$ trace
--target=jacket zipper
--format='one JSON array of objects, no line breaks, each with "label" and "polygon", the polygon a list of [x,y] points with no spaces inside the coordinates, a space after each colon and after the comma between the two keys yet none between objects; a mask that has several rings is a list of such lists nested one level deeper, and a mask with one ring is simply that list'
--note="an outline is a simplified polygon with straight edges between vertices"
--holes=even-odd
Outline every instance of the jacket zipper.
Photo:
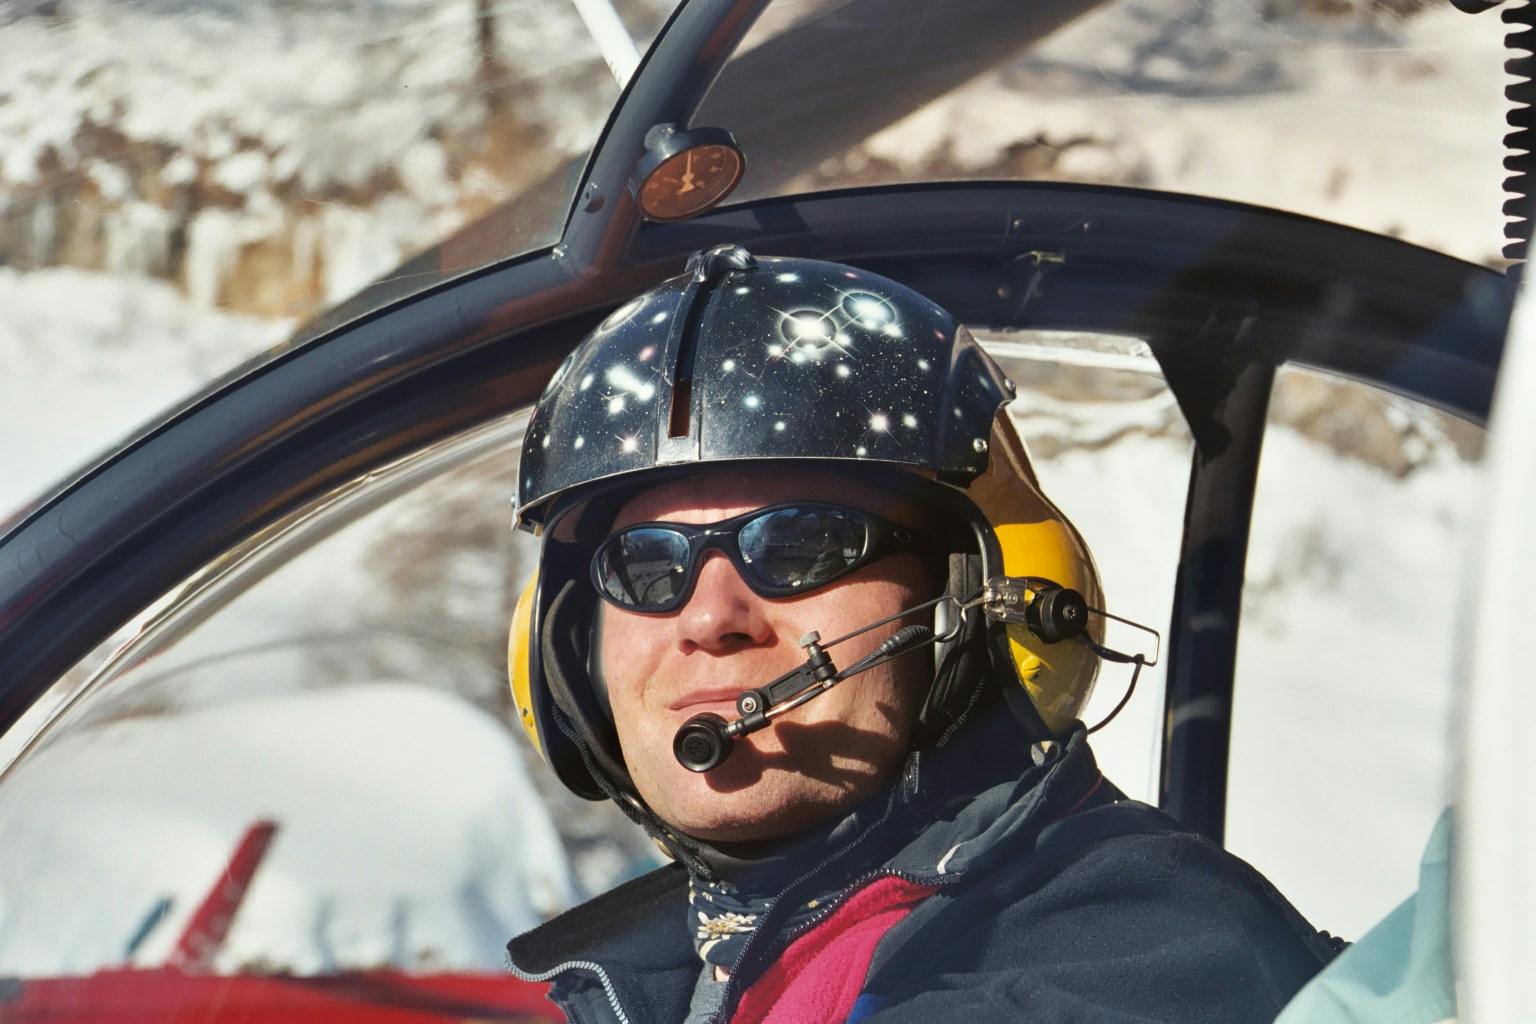
[{"label": "jacket zipper", "polygon": [[[825,921],[852,895],[874,881],[882,878],[893,877],[915,884],[942,888],[959,881],[960,875],[923,875],[892,869],[882,869],[869,872],[857,877],[820,907],[816,914],[783,933],[779,944],[782,949]],[[744,946],[737,963],[738,970],[731,975],[721,1007],[730,1010],[724,1015],[717,1013],[708,1024],[726,1024],[735,1013],[735,1003],[743,993],[738,990],[737,979],[757,936],[763,933],[761,924]],[[764,925],[770,919],[765,915]]]},{"label": "jacket zipper", "polygon": [[534,974],[522,970],[513,961],[508,953],[508,967],[511,973],[521,980],[533,982],[545,982],[568,970],[577,969],[587,970],[596,974],[601,983],[609,1004],[619,1024],[632,1024],[619,1001],[615,988],[605,970],[598,964],[592,961],[578,960],[564,962],[545,972]]},{"label": "jacket zipper", "polygon": [[783,933],[783,944],[787,945],[814,928],[830,916],[854,893],[871,883],[882,878],[895,877],[914,884],[939,888],[960,880],[958,875],[921,875],[893,869],[880,869],[857,877],[846,887],[819,907],[816,914]]},{"label": "jacket zipper", "polygon": [[[844,856],[888,821],[899,803],[898,789],[892,796],[883,814],[852,840],[786,886],[779,897],[747,939],[737,959],[736,966],[728,979],[719,1010],[710,1018],[709,1024],[726,1024],[734,1014],[741,991],[739,980],[761,937],[771,932],[768,926],[781,906],[785,905],[791,895],[830,864]],[[853,892],[877,878],[887,876],[899,877],[916,884],[931,884],[944,885],[959,879],[954,876],[922,876],[894,870],[876,870],[857,877],[834,896],[810,918],[785,933],[786,944],[824,920]]]}]

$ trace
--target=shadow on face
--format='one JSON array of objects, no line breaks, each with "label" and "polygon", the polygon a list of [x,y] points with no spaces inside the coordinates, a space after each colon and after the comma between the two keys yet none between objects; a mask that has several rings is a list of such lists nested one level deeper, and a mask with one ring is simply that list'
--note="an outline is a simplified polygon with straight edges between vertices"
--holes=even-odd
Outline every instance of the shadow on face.
[{"label": "shadow on face", "polygon": [[865,728],[838,721],[823,721],[809,724],[783,719],[774,725],[780,749],[747,759],[739,771],[706,775],[712,789],[722,794],[735,793],[760,783],[768,772],[779,770],[792,772],[828,786],[841,787],[848,782],[851,774],[850,765],[865,766],[860,775],[883,777],[882,764],[890,755],[893,737],[910,736],[910,724],[902,721],[906,709],[889,702],[879,701],[874,706],[885,722],[885,728]]}]

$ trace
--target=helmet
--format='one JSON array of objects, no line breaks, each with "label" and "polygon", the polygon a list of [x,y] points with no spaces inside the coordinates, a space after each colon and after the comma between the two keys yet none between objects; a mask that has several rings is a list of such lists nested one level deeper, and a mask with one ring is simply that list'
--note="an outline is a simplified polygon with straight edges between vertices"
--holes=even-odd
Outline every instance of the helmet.
[{"label": "helmet", "polygon": [[[949,592],[963,599],[996,574],[1045,577],[1081,592],[1091,605],[1103,607],[1097,572],[1081,535],[1043,493],[1027,453],[1004,408],[1015,386],[954,317],[933,302],[892,280],[841,264],[806,259],[758,258],[734,245],[695,254],[685,272],[615,309],[561,364],[535,408],[524,439],[516,502],[516,524],[542,537],[539,565],[516,604],[509,643],[509,674],[517,713],[531,741],[569,789],[595,799],[603,794],[602,780],[628,779],[587,657],[595,596],[585,566],[623,500],[662,475],[765,460],[848,468],[935,505],[961,528],[949,564]],[[1021,625],[1003,625],[973,611],[936,631],[956,638],[938,646],[935,679],[920,723],[919,742],[941,743],[977,699],[982,677],[1003,677],[1001,689],[1027,720],[1059,733],[1077,716],[1092,689],[1098,659],[1081,644],[1047,645]]]}]

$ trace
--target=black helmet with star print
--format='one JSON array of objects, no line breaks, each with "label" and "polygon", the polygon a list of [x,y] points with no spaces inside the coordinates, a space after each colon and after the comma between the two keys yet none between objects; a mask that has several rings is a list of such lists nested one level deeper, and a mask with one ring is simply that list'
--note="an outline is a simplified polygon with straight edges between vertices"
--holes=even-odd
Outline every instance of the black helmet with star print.
[{"label": "black helmet with star print", "polygon": [[1007,378],[952,315],[920,294],[892,280],[844,265],[808,259],[754,257],[739,246],[724,246],[693,256],[687,273],[637,297],[613,312],[562,364],[534,410],[524,442],[517,494],[518,524],[531,529],[544,522],[553,500],[579,487],[657,468],[750,459],[856,460],[933,471],[939,478],[965,483],[986,470],[992,417],[1009,398]]},{"label": "black helmet with star print", "polygon": [[[623,501],[667,476],[718,465],[777,471],[809,460],[878,482],[953,516],[956,527],[947,592],[959,598],[993,575],[1044,576],[1081,592],[1092,605],[1102,607],[1097,573],[1081,536],[1044,494],[1006,409],[1014,387],[961,323],[937,304],[895,281],[849,266],[811,259],[756,257],[738,246],[721,246],[693,256],[685,272],[615,309],[562,363],[533,411],[524,439],[517,485],[517,524],[543,537],[538,568],[517,602],[509,638],[508,669],[516,709],[527,736],[567,787],[586,797],[614,796],[632,814],[636,805],[589,647],[597,597],[586,568]],[[990,624],[976,612],[952,644],[994,645],[993,663],[1011,667],[1001,689],[1031,722],[1055,733],[1068,727],[1090,693],[1098,660],[1082,645],[1046,646],[1022,625]],[[980,686],[968,658],[947,659],[948,640],[936,650],[936,674],[922,717],[923,736],[943,737],[961,720]]]}]

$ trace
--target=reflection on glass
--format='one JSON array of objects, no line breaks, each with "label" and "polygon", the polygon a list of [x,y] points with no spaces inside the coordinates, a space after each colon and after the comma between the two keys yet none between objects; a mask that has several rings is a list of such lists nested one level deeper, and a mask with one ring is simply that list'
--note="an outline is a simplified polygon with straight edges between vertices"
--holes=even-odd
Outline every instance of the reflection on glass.
[{"label": "reflection on glass", "polygon": [[[162,969],[279,981],[252,998],[291,1010],[285,976],[366,977],[365,999],[481,1007],[478,1017],[526,1006],[540,1020],[554,1011],[535,986],[521,986],[503,972],[505,940],[577,901],[655,863],[654,852],[611,805],[582,802],[555,783],[517,731],[504,669],[507,622],[537,542],[510,529],[508,503],[517,455],[488,435],[441,462],[446,467],[363,516],[368,488],[390,493],[389,472],[359,483],[360,504],[337,501],[295,523],[295,543],[270,547],[275,563],[234,571],[181,605],[181,619],[144,632],[145,650],[75,704],[0,786],[0,977],[39,979],[108,977]],[[183,1004],[217,1006],[220,991],[180,991]]]}]

